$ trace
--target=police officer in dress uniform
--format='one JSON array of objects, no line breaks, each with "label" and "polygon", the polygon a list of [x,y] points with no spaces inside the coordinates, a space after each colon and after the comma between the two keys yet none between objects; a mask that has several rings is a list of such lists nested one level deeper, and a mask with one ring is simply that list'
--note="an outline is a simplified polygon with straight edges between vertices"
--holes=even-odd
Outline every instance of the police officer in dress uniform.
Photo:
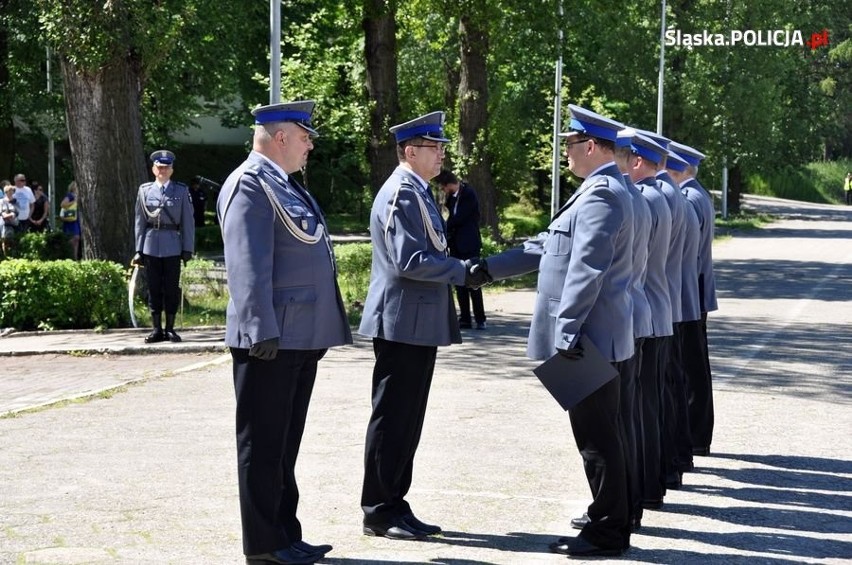
[{"label": "police officer in dress uniform", "polygon": [[226,343],[232,354],[235,392],[239,490],[244,552],[250,565],[314,563],[333,548],[329,545],[314,545],[303,541],[301,525],[296,515],[299,496],[294,470],[319,361],[331,347],[353,342],[338,284],[335,260],[323,213],[313,196],[291,176],[305,166],[316,132],[310,124],[315,101],[306,100],[262,106],[254,110],[255,124],[252,153],[227,179],[218,197],[217,212],[223,237],[230,298],[227,310]]},{"label": "police officer in dress uniform", "polygon": [[[557,212],[546,232],[525,242],[523,246],[489,258],[473,269],[484,268],[495,280],[539,269],[537,295],[528,341],[527,356],[543,361],[558,353],[572,359],[583,354],[577,345],[584,334],[622,374],[623,362],[634,355],[632,300],[629,288],[632,270],[633,203],[614,160],[615,140],[621,124],[581,107],[569,105],[571,117],[565,152],[570,170],[584,181],[576,192]],[[552,551],[574,557],[621,555],[628,547],[630,538],[627,475],[619,403],[621,377],[617,376],[568,411],[576,443],[582,456],[593,499],[587,510],[588,519],[577,537],[562,537],[550,545]]]},{"label": "police officer in dress uniform", "polygon": [[699,221],[694,209],[680,190],[680,179],[688,164],[670,149],[666,164],[667,171],[674,182],[679,196],[684,203],[684,241],[681,278],[681,309],[682,319],[676,331],[676,355],[672,357],[671,393],[674,404],[676,422],[674,465],[680,475],[693,470],[693,460],[689,419],[687,378],[684,366],[685,359],[684,346],[687,337],[691,332],[690,328],[700,323],[700,306],[698,282],[698,250],[700,239]]},{"label": "police officer in dress uniform", "polygon": [[[174,330],[175,317],[181,298],[179,283],[180,279],[181,261],[185,263],[192,258],[194,250],[194,226],[192,206],[187,185],[170,180],[176,155],[167,150],[157,150],[150,155],[155,181],[142,184],[139,188],[135,210],[135,243],[136,253],[132,261],[134,265],[145,264],[149,289],[149,307],[151,311],[153,330],[145,339],[146,344],[164,341],[180,342],[181,338]],[[165,331],[162,325],[162,313],[164,309],[166,316]]]},{"label": "police officer in dress uniform", "polygon": [[444,113],[437,110],[389,129],[396,139],[399,164],[377,193],[371,210],[370,225],[372,248],[371,277],[359,333],[372,339],[375,358],[372,385],[372,412],[366,433],[365,468],[361,500],[364,534],[406,540],[421,539],[441,531],[441,527],[421,522],[413,513],[406,496],[411,484],[414,458],[420,438],[438,347],[462,342],[452,299],[452,285],[473,284],[469,272],[476,259],[461,260],[449,257],[445,225],[427,183],[441,171],[446,140],[443,133]]},{"label": "police officer in dress uniform", "polygon": [[[677,369],[680,363],[680,324],[683,320],[682,299],[682,267],[685,232],[684,228],[686,203],[675,182],[666,171],[666,163],[669,154],[667,150],[666,158],[661,161],[655,177],[658,188],[665,198],[671,215],[671,234],[666,263],[666,274],[672,313],[673,334],[670,340],[665,364],[666,370],[662,391],[662,443],[661,448],[663,481],[667,488],[678,489],[681,485],[681,474],[677,465],[677,421],[675,417],[676,404],[673,395],[677,393],[674,389],[679,374]],[[670,140],[657,136],[652,138],[666,149]],[[639,132],[648,135],[645,131]]]},{"label": "police officer in dress uniform", "polygon": [[635,530],[641,526],[643,494],[642,481],[643,474],[642,417],[643,391],[639,377],[642,361],[644,341],[653,335],[650,305],[645,289],[651,225],[651,212],[647,202],[629,174],[638,163],[639,151],[645,151],[640,145],[633,143],[636,132],[634,128],[626,128],[617,133],[615,159],[630,194],[634,213],[633,268],[629,285],[633,304],[634,355],[625,362],[626,369],[621,379],[621,419],[624,427],[630,509],[631,528]]},{"label": "police officer in dress uniform", "polygon": [[[662,422],[661,403],[669,344],[672,335],[671,304],[665,269],[671,235],[671,213],[665,198],[657,185],[655,175],[661,162],[665,160],[667,150],[648,135],[637,132],[632,138],[631,149],[636,155],[634,163],[630,170],[631,179],[649,205],[650,217],[650,227],[644,289],[650,306],[652,334],[643,341],[639,374],[642,407],[639,446],[641,450],[642,508],[657,509],[662,506],[665,487],[661,469],[661,436]],[[662,138],[663,143],[667,143],[668,139]]]},{"label": "police officer in dress uniform", "polygon": [[705,157],[703,153],[691,147],[674,142],[670,146],[688,165],[680,182],[682,191],[698,215],[701,236],[698,253],[699,257],[698,276],[701,320],[685,328],[684,345],[684,368],[686,376],[692,455],[709,455],[714,425],[714,413],[712,383],[706,327],[707,313],[718,309],[715,280],[712,259],[712,244],[714,236],[715,216],[712,197],[695,178],[699,164]]}]

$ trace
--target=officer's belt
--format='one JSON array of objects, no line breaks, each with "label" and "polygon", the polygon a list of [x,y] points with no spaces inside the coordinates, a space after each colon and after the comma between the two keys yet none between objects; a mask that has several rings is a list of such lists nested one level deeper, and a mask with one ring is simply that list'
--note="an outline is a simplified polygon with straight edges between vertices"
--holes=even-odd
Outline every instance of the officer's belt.
[{"label": "officer's belt", "polygon": [[151,229],[168,230],[178,231],[180,226],[172,224],[159,224],[148,222],[147,227]]}]

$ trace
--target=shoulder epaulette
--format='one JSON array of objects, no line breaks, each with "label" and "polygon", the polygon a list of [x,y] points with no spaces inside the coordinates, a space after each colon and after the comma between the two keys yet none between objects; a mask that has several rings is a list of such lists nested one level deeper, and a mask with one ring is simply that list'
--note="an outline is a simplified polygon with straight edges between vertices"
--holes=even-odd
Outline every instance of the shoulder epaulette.
[{"label": "shoulder epaulette", "polygon": [[259,176],[263,166],[259,163],[254,163],[246,168],[244,171],[244,174],[249,174],[253,176]]}]

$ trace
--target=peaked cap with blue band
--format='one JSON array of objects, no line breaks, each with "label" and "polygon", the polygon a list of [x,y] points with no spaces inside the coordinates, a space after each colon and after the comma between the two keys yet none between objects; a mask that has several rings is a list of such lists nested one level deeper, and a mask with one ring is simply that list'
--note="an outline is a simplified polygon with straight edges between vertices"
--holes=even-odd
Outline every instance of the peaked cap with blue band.
[{"label": "peaked cap with blue band", "polygon": [[[667,155],[667,149],[649,137],[632,128],[628,127],[618,133],[618,138],[616,141],[616,147],[626,146],[630,146],[631,151],[635,154],[656,164],[660,163],[663,157]],[[622,142],[626,139],[627,143]]]},{"label": "peaked cap with blue band", "polygon": [[649,138],[661,146],[665,149],[668,149],[668,147],[671,142],[669,138],[648,130],[636,129],[637,132]]},{"label": "peaked cap with blue band", "polygon": [[705,155],[699,151],[689,146],[672,141],[670,144],[669,149],[674,152],[691,166],[698,166],[705,157]]},{"label": "peaked cap with blue band", "polygon": [[165,150],[157,150],[152,153],[149,158],[153,164],[158,165],[166,165],[171,166],[175,160],[175,155],[171,151]]},{"label": "peaked cap with blue band", "polygon": [[416,118],[407,122],[393,126],[389,130],[395,137],[397,145],[411,139],[419,137],[428,140],[443,143],[448,143],[450,139],[444,138],[443,127],[445,120],[445,113],[442,111],[435,111]]},{"label": "peaked cap with blue band", "polygon": [[615,142],[617,138],[617,132],[624,128],[623,124],[586,109],[573,104],[569,104],[570,118],[568,132],[558,134],[563,137],[569,136],[578,133],[583,133],[590,136]]},{"label": "peaked cap with blue band", "polygon": [[311,126],[311,119],[315,103],[312,99],[272,104],[258,107],[251,112],[255,119],[255,124],[260,125],[277,122],[291,122],[295,123],[307,131],[310,135],[315,137],[319,136],[318,132]]},{"label": "peaked cap with blue band", "polygon": [[680,172],[684,171],[689,167],[689,163],[672,150],[668,150],[668,152],[666,164],[666,168],[669,169]]}]

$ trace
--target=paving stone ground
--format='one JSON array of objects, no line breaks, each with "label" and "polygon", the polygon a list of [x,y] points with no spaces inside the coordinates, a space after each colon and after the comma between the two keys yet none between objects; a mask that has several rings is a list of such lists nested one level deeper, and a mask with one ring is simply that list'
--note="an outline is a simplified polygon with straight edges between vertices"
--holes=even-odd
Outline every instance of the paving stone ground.
[{"label": "paving stone ground", "polygon": [[[852,563],[852,346],[852,209],[836,206],[815,206],[753,198],[748,204],[774,210],[785,219],[761,231],[716,241],[714,248],[720,292],[720,311],[711,315],[710,332],[717,418],[712,456],[696,458],[696,472],[686,475],[684,489],[670,493],[661,511],[648,511],[628,553],[620,561],[634,563]],[[215,350],[138,355],[22,355],[1,357],[0,412],[8,412],[14,394],[18,407],[41,404],[51,393],[60,399],[132,380],[135,385],[87,400],[16,413],[0,419],[0,564],[234,564],[243,563],[236,487],[233,394],[228,357]],[[372,364],[371,344],[360,338],[353,347],[335,349],[322,361],[297,470],[301,493],[300,513],[307,541],[332,543],[335,548],[322,563],[344,565],[408,563],[454,565],[560,563],[566,558],[547,553],[547,543],[571,532],[567,522],[590,498],[567,418],[530,373],[535,363],[522,357],[534,294],[533,290],[486,294],[489,329],[465,332],[465,344],[440,349],[410,500],[419,516],[444,527],[446,535],[429,542],[399,542],[360,535],[359,493]],[[0,338],[0,353],[9,350],[7,337]]]}]

